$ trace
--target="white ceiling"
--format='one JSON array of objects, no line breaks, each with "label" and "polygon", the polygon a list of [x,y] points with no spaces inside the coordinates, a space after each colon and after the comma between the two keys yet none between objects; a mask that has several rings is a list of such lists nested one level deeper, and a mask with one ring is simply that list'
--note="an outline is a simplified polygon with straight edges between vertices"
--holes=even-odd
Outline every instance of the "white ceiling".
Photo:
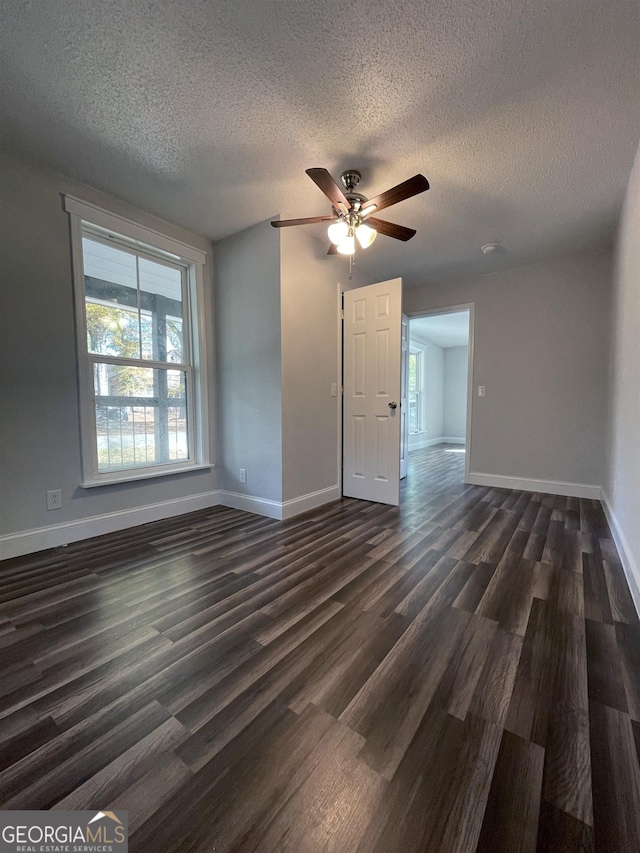
[{"label": "white ceiling", "polygon": [[[407,245],[381,236],[363,258],[363,266],[381,279],[403,274],[409,286],[481,273],[611,241],[640,132],[639,0],[260,0],[108,0],[2,0],[0,119],[4,145],[215,240],[277,214],[287,218],[329,213],[328,202],[303,172],[307,167],[326,166],[336,177],[348,166],[363,172],[362,191],[369,197],[421,171],[433,189],[384,212],[384,217],[419,230]],[[498,239],[505,251],[485,257],[479,246]],[[310,231],[324,241],[322,225]],[[326,262],[345,265],[343,257]]]},{"label": "white ceiling", "polygon": [[469,311],[460,311],[452,313],[432,315],[425,317],[410,319],[410,339],[417,339],[423,342],[430,342],[444,348],[462,346],[469,346]]}]

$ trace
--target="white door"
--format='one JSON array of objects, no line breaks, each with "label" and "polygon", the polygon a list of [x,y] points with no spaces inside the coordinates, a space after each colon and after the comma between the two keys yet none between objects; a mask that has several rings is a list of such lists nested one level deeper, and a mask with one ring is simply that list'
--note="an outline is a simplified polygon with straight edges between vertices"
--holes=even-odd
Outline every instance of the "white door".
[{"label": "white door", "polygon": [[393,505],[399,505],[401,414],[401,358],[402,280],[399,278],[344,292],[344,350],[343,495]]},{"label": "white door", "polygon": [[400,479],[405,479],[407,475],[408,431],[408,366],[409,344],[409,319],[406,315],[402,314],[401,323],[402,323],[401,342],[401,393],[400,416],[401,443],[400,450]]}]

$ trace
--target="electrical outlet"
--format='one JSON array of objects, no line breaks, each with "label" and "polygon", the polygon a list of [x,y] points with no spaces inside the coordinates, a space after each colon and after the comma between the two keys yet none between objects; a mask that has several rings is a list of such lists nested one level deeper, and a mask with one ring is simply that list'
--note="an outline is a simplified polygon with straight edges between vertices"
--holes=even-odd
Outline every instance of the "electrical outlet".
[{"label": "electrical outlet", "polygon": [[240,468],[239,471],[239,479],[241,483],[246,484],[247,482],[247,469],[245,468]]},{"label": "electrical outlet", "polygon": [[46,492],[46,498],[47,510],[56,510],[62,508],[62,492],[61,488],[56,490],[51,490]]},{"label": "electrical outlet", "polygon": [[480,385],[479,387],[478,385],[478,396],[481,397],[485,397],[486,395],[486,388],[484,385]]},{"label": "electrical outlet", "polygon": [[330,392],[331,397],[337,397],[337,383],[331,383],[331,387]]}]

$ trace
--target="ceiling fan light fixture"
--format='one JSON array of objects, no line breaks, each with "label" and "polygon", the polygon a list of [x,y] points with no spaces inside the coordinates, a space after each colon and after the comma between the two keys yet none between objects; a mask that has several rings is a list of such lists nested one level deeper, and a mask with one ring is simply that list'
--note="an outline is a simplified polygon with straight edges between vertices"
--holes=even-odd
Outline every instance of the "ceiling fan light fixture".
[{"label": "ceiling fan light fixture", "polygon": [[355,252],[355,239],[352,233],[343,238],[339,244],[337,244],[337,249],[338,253],[345,255],[353,255]]},{"label": "ceiling fan light fixture", "polygon": [[328,236],[332,243],[337,246],[349,235],[349,225],[343,220],[339,220],[328,226]]},{"label": "ceiling fan light fixture", "polygon": [[361,247],[364,249],[368,247],[373,243],[377,236],[377,231],[364,223],[360,223],[355,230],[355,234]]},{"label": "ceiling fan light fixture", "polygon": [[417,174],[371,199],[355,191],[361,179],[360,173],[356,170],[348,170],[341,175],[346,194],[341,189],[326,169],[316,167],[305,170],[307,174],[332,204],[332,215],[301,218],[287,220],[277,219],[270,223],[276,228],[306,225],[329,221],[328,234],[331,244],[327,255],[338,253],[352,257],[355,253],[356,243],[364,249],[371,245],[379,233],[405,242],[415,235],[415,230],[379,218],[369,219],[370,225],[365,220],[373,211],[377,212],[424,192],[429,189],[429,183],[423,175]]}]

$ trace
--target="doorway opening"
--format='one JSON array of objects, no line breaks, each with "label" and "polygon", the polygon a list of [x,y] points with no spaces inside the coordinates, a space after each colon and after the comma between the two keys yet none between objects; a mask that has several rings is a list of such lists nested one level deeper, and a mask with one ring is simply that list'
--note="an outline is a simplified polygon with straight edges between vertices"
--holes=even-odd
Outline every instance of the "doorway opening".
[{"label": "doorway opening", "polygon": [[437,470],[442,479],[451,484],[468,482],[471,435],[472,377],[473,349],[473,304],[468,304],[412,315],[409,319],[409,341],[406,359],[406,383],[407,415],[405,427],[409,477]]}]

